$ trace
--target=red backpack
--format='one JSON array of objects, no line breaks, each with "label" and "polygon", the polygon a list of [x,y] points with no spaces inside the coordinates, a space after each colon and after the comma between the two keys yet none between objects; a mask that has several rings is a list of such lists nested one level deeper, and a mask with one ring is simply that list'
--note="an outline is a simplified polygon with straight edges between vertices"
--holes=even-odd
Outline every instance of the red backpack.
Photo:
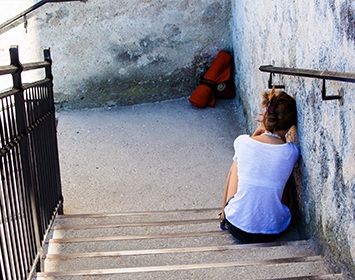
[{"label": "red backpack", "polygon": [[215,105],[215,98],[220,98],[227,99],[235,97],[235,90],[233,72],[233,59],[232,55],[225,51],[221,50],[216,57],[209,68],[200,80],[200,84],[195,90],[192,94],[189,99],[190,103],[199,108],[212,107]]}]

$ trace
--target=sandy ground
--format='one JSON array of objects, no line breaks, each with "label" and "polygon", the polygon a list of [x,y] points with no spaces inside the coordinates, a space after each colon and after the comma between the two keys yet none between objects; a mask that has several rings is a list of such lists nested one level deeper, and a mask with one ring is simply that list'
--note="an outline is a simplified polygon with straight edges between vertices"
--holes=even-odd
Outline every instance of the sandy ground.
[{"label": "sandy ground", "polygon": [[58,140],[65,213],[102,213],[209,208],[220,207],[225,181],[233,155],[233,141],[235,137],[244,132],[243,119],[237,119],[232,111],[232,103],[227,100],[220,101],[214,108],[199,109],[194,107],[185,98],[176,100],[117,108],[108,108],[62,111],[57,112],[58,121]]}]

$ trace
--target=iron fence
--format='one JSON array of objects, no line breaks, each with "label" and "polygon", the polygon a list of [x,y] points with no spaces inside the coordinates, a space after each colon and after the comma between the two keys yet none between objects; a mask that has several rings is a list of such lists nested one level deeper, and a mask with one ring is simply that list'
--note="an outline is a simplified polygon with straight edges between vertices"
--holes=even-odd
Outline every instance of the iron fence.
[{"label": "iron fence", "polygon": [[[56,214],[61,214],[63,202],[61,188],[56,130],[56,126],[50,53],[49,49],[44,50],[44,61],[40,62],[21,64],[19,60],[18,47],[10,47],[11,66],[0,66],[0,75],[12,75],[13,87],[0,93],[0,251],[0,262],[1,280],[30,279],[35,271],[41,270],[41,258],[46,237]],[[45,78],[34,83],[22,84],[22,72],[36,69],[45,69]]]}]

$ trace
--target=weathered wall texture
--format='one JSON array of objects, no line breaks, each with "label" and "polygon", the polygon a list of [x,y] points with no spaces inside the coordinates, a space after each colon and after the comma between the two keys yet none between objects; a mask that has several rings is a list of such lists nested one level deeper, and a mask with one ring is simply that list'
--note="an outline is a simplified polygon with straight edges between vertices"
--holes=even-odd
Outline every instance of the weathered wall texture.
[{"label": "weathered wall texture", "polygon": [[[260,109],[261,93],[267,86],[268,74],[259,72],[259,65],[272,64],[276,66],[347,72],[355,72],[355,4],[350,0],[330,0],[290,1],[272,0],[258,1],[204,0],[194,1],[150,0],[94,1],[90,0],[85,3],[73,2],[48,4],[28,17],[26,28],[22,24],[0,35],[0,65],[8,63],[8,49],[11,44],[20,44],[20,55],[27,61],[42,59],[42,49],[50,46],[54,62],[55,92],[57,101],[72,107],[87,107],[124,105],[173,98],[190,94],[198,82],[198,78],[220,49],[234,49],[236,64],[236,78],[237,92],[244,107],[248,128],[251,132],[255,126],[254,119]],[[355,257],[355,185],[354,170],[355,142],[354,85],[340,82],[327,82],[327,93],[343,95],[342,101],[321,101],[321,80],[276,75],[274,81],[286,85],[286,90],[296,98],[299,114],[298,135],[302,156],[295,174],[298,190],[298,198],[309,236],[316,236],[321,249],[326,256],[333,259],[340,269],[346,269],[355,275],[354,261]],[[36,0],[22,0],[25,7]],[[233,14],[233,23],[231,27],[231,5]],[[5,2],[14,4],[13,0]]]},{"label": "weathered wall texture", "polygon": [[198,82],[198,78],[220,49],[231,50],[231,0],[201,0],[197,1],[187,0],[180,1],[140,0],[127,0],[117,1],[107,0],[95,1],[89,0],[85,2],[71,2],[46,4],[29,16],[27,29],[24,29],[23,24],[0,35],[2,52],[7,54],[9,45],[18,43],[20,47],[20,54],[26,49],[31,49],[41,58],[41,48],[50,47],[54,63],[55,91],[56,101],[75,107],[88,107],[125,105],[179,97],[191,94]]},{"label": "weathered wall texture", "polygon": [[[20,58],[25,62],[43,60],[43,54],[38,47],[37,39],[37,32],[33,32],[30,34],[26,33],[26,29],[24,27],[24,21],[20,20],[17,24],[17,28],[10,27],[0,32],[0,65],[6,65],[10,64],[9,49],[11,45],[20,45]],[[0,3],[0,24],[1,24],[13,17],[19,13],[25,10],[36,2],[36,0],[20,0],[16,1],[10,0],[2,0]],[[5,76],[0,76],[0,90],[13,86],[10,74]],[[42,77],[42,75],[35,73],[26,74],[27,77],[33,78]],[[28,41],[25,44],[24,41]]]},{"label": "weathered wall texture", "polygon": [[[355,120],[355,85],[339,82],[327,82],[327,91],[329,95],[343,95],[342,101],[321,101],[321,80],[297,77],[275,75],[275,83],[286,84],[286,91],[296,98],[299,115],[298,137],[302,155],[298,168],[295,173],[298,187],[298,194],[308,235],[317,237],[323,253],[334,259],[341,269],[346,268],[355,275],[355,173],[354,169],[355,147],[354,134]],[[236,62],[236,74],[237,90],[243,103],[250,131],[255,127],[254,118],[260,109],[261,93],[267,87],[268,73],[263,73],[258,70],[260,65],[272,64],[279,67],[289,67],[346,72],[355,72],[355,2],[335,0],[324,1],[312,0],[307,2],[301,1],[291,1],[271,0],[263,1],[263,6],[257,1],[233,1],[233,37]]]}]

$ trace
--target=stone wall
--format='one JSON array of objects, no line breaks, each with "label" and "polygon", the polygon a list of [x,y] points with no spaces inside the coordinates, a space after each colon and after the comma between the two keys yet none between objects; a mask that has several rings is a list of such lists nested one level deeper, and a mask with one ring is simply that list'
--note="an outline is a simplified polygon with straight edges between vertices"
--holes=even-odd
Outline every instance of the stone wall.
[{"label": "stone wall", "polygon": [[[42,58],[42,49],[50,47],[54,64],[53,69],[56,102],[74,108],[124,105],[175,98],[191,94],[197,84],[201,74],[211,62],[220,49],[231,50],[231,0],[200,0],[196,1],[188,0],[179,1],[167,0],[125,0],[119,1],[105,0],[95,1],[90,0],[82,2],[70,2],[46,4],[28,16],[26,26],[20,21],[18,26],[0,34],[0,56],[8,58],[8,49],[11,44],[20,44],[20,56],[26,59],[30,57],[35,59]],[[28,6],[39,1],[29,0],[22,0],[22,6]],[[17,6],[8,1],[8,6]],[[28,56],[29,51],[37,53]]]},{"label": "stone wall", "polygon": [[[355,257],[355,173],[354,169],[355,147],[354,134],[355,120],[355,85],[350,83],[336,82],[326,82],[327,95],[342,95],[342,101],[321,101],[321,80],[307,78],[275,75],[275,84],[284,84],[288,93],[294,96],[297,102],[299,119],[298,136],[302,157],[295,172],[298,197],[307,234],[316,237],[320,248],[327,258],[332,259],[338,270],[350,271],[355,275],[354,261]],[[355,72],[355,3],[351,1],[330,0],[326,1],[311,0],[307,2],[299,1],[264,0],[262,5],[257,1],[233,1],[233,40],[236,65],[236,75],[237,91],[243,104],[249,130],[252,131],[256,126],[254,118],[260,110],[261,94],[266,87],[269,74],[260,72],[258,67],[270,64],[280,67],[288,67],[345,72]]]},{"label": "stone wall", "polygon": [[[0,33],[0,65],[9,64],[8,49],[11,44],[19,44],[21,59],[27,61],[42,59],[42,49],[50,46],[54,63],[55,100],[66,107],[74,108],[125,105],[188,96],[197,85],[199,77],[220,49],[234,50],[236,65],[236,88],[238,98],[243,105],[249,131],[255,128],[254,118],[260,109],[261,93],[267,86],[268,74],[259,72],[259,65],[272,64],[276,66],[347,72],[355,72],[355,26],[355,4],[348,0],[330,0],[290,1],[272,0],[259,1],[203,0],[195,1],[149,0],[95,1],[47,4],[5,32]],[[354,158],[355,154],[354,133],[355,122],[354,105],[354,84],[338,82],[327,82],[327,94],[342,94],[342,101],[321,101],[321,81],[308,78],[275,75],[274,82],[286,85],[286,91],[296,98],[299,114],[298,136],[302,157],[294,174],[297,186],[297,194],[307,235],[317,239],[320,250],[336,265],[335,269],[355,273],[354,263],[355,255],[355,185]],[[6,2],[11,12],[20,12],[38,0],[2,0],[2,6]],[[1,9],[0,16],[5,21],[5,10]]]}]

